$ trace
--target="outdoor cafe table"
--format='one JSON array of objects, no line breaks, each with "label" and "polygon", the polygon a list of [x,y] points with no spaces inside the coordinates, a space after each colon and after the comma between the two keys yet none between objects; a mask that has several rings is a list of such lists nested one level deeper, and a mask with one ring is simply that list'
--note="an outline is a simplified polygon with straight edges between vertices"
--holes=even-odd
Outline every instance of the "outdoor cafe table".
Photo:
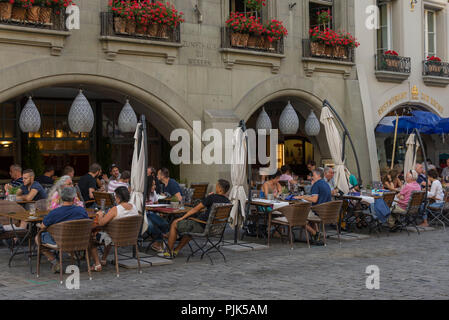
[{"label": "outdoor cafe table", "polygon": [[161,215],[165,216],[169,224],[177,217],[181,216],[185,214],[192,209],[192,207],[186,206],[185,206],[181,208],[174,208],[169,206],[171,205],[146,205],[146,209],[155,212],[159,213]]},{"label": "outdoor cafe table", "polygon": [[[20,247],[28,240],[28,247],[29,251],[28,256],[28,262],[30,266],[30,271],[32,274],[32,266],[31,262],[32,254],[31,246],[32,242],[38,231],[37,224],[42,222],[46,215],[51,211],[38,211],[37,209],[35,215],[30,215],[29,211],[21,212],[15,212],[8,210],[8,206],[2,206],[0,209],[0,216],[8,218],[11,225],[13,222],[12,220],[24,221],[30,224],[30,225],[26,234],[20,242],[12,253],[7,266],[11,267],[11,263],[14,258],[17,254]],[[89,218],[95,218],[95,209],[86,209],[88,214]]]},{"label": "outdoor cafe table", "polygon": [[262,207],[266,209],[270,208],[272,210],[264,210],[263,212],[268,214],[264,216],[264,222],[267,226],[267,232],[269,232],[268,227],[271,223],[272,217],[272,212],[280,208],[287,206],[293,202],[291,202],[278,200],[269,200],[265,199],[253,198],[250,204],[255,206]]}]

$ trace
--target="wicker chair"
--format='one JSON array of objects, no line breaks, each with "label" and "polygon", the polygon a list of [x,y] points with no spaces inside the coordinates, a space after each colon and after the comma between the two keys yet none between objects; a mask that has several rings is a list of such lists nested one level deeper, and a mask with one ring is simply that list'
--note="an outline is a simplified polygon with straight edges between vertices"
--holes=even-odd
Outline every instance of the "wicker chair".
[{"label": "wicker chair", "polygon": [[[280,208],[276,210],[282,214],[282,217],[275,218],[269,221],[268,230],[268,246],[270,245],[271,233],[270,231],[273,224],[277,230],[276,226],[287,226],[289,235],[291,249],[293,249],[293,234],[292,229],[295,227],[301,227],[305,230],[307,243],[310,249],[309,237],[307,229],[307,221],[308,215],[310,211],[311,205],[310,203],[299,203]],[[282,233],[280,232],[281,236],[282,238]]]},{"label": "wicker chair", "polygon": [[201,200],[205,198],[209,184],[207,183],[192,183],[190,187],[190,188],[194,189],[193,195],[192,198],[192,202],[194,202],[196,200]]},{"label": "wicker chair", "polygon": [[[324,241],[325,246],[327,246],[325,225],[334,224],[338,226],[339,221],[342,207],[344,201],[338,200],[340,201],[333,201],[314,206],[313,205],[312,209],[318,216],[318,218],[308,219],[309,221],[317,223],[321,225],[323,231]],[[339,241],[341,244],[340,231],[339,229],[337,233]]]},{"label": "wicker chair", "polygon": [[143,217],[140,215],[116,219],[115,219],[110,222],[106,225],[104,229],[111,238],[114,246],[115,252],[115,259],[116,273],[118,278],[119,276],[118,247],[134,246],[137,260],[139,273],[141,273],[141,268],[139,255],[138,250],[138,238],[143,220]]},{"label": "wicker chair", "polygon": [[407,228],[411,223],[415,227],[419,236],[420,234],[419,229],[417,225],[416,220],[419,216],[421,214],[423,202],[427,192],[421,191],[414,191],[411,195],[408,204],[407,208],[405,213],[399,213],[400,217],[399,221],[401,233],[405,227],[409,236],[411,234]]},{"label": "wicker chair", "polygon": [[[50,226],[45,230],[40,230],[37,236],[37,245],[38,249],[37,258],[37,278],[40,274],[40,267],[41,249],[44,247],[50,249],[59,251],[60,279],[61,285],[63,281],[63,275],[62,260],[63,252],[68,252],[85,251],[85,255],[86,259],[89,276],[92,280],[88,252],[90,238],[92,230],[93,221],[89,219],[84,219],[82,220],[75,220],[58,223]],[[56,243],[56,245],[44,244],[41,243],[41,234],[47,230],[51,235]]]},{"label": "wicker chair", "polygon": [[391,208],[395,198],[396,194],[396,192],[387,192],[383,194],[382,198],[385,202],[388,208]]},{"label": "wicker chair", "polygon": [[[6,230],[2,233],[0,233],[0,240],[8,240],[16,238],[21,238],[25,237],[27,233],[26,229],[19,228],[20,221],[14,221],[6,217],[0,217],[0,224],[2,224]],[[9,201],[5,200],[0,200],[0,212],[4,212],[8,213],[10,212],[23,213],[27,211],[20,205],[14,202]],[[14,251],[14,241],[11,241],[10,251]]]},{"label": "wicker chair", "polygon": [[[203,233],[184,233],[179,235],[184,236],[190,236],[198,248],[194,251],[189,242],[191,253],[185,262],[189,262],[190,258],[194,256],[198,251],[202,251],[201,259],[203,259],[204,255],[207,255],[213,265],[213,261],[209,254],[210,251],[214,249],[221,254],[226,263],[226,258],[220,249],[220,244],[223,240],[224,234],[233,205],[224,203],[216,203],[211,206],[209,217],[207,222],[194,218],[188,218],[199,223],[205,224],[205,228]],[[206,241],[201,245],[197,242],[195,238],[205,238]],[[204,250],[208,244],[212,245],[208,249]],[[217,239],[213,243],[212,239]]]}]

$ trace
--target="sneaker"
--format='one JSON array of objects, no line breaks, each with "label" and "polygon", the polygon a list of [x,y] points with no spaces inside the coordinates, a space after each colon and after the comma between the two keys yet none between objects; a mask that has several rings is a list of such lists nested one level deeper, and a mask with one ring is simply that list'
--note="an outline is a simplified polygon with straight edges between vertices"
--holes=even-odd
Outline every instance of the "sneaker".
[{"label": "sneaker", "polygon": [[324,242],[321,240],[312,240],[311,243],[311,245],[320,246],[324,246]]}]

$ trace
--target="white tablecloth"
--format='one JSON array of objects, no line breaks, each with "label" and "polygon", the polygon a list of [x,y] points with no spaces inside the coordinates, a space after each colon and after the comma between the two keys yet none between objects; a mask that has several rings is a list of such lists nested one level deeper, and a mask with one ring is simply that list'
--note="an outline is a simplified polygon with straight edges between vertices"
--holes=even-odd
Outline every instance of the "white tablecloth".
[{"label": "white tablecloth", "polygon": [[273,210],[275,210],[289,205],[289,202],[273,200],[261,199],[255,198],[251,201],[263,203],[270,204],[273,206]]}]

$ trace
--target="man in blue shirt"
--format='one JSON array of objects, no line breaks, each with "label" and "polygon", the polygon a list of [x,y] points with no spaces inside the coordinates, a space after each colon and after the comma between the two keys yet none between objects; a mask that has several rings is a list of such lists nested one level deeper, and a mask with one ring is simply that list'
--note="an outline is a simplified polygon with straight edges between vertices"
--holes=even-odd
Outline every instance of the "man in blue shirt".
[{"label": "man in blue shirt", "polygon": [[23,171],[23,180],[24,184],[20,188],[17,193],[17,200],[24,201],[36,201],[46,199],[47,195],[44,189],[41,184],[33,180],[35,179],[35,175],[32,169],[28,169]]},{"label": "man in blue shirt", "polygon": [[169,194],[170,196],[174,196],[177,198],[180,203],[182,199],[182,193],[181,189],[179,185],[175,180],[170,178],[169,175],[169,171],[167,168],[163,168],[158,171],[157,177],[158,179],[162,184],[162,192],[165,193]]},{"label": "man in blue shirt", "polygon": [[[41,229],[45,229],[50,226],[62,222],[76,220],[89,219],[88,215],[85,209],[81,207],[74,205],[74,200],[77,195],[75,187],[67,187],[62,189],[61,194],[61,199],[63,202],[62,206],[51,211],[44,219],[41,225]],[[48,249],[44,249],[42,252],[48,259],[52,265],[52,271],[56,273],[59,272],[59,264],[56,259],[53,253],[51,253]],[[56,243],[49,232],[42,232],[40,241],[45,244],[56,247]],[[36,243],[40,240],[36,236]]]},{"label": "man in blue shirt", "polygon": [[[295,199],[308,201],[312,203],[312,206],[332,201],[331,189],[328,184],[324,178],[324,169],[320,168],[317,168],[312,171],[312,182],[311,195],[299,196],[295,197]],[[313,228],[307,224],[307,229],[311,234],[314,241],[317,241],[319,237],[319,232],[316,223]],[[315,217],[315,214],[311,211],[309,214],[309,218]]]}]

